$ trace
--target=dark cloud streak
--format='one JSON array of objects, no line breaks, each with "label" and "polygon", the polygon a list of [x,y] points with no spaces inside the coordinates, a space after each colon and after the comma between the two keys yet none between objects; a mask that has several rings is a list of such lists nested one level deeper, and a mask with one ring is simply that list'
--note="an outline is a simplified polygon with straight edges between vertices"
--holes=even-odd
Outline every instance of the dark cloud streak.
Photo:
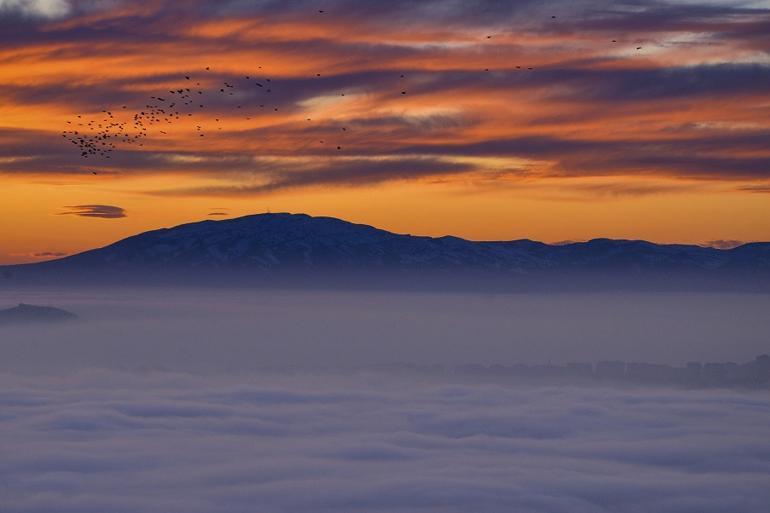
[{"label": "dark cloud streak", "polygon": [[63,211],[57,215],[69,215],[92,218],[115,219],[127,217],[125,210],[121,207],[108,205],[76,205],[72,206],[65,206]]},{"label": "dark cloud streak", "polygon": [[299,165],[293,170],[289,170],[287,166],[275,165],[273,172],[256,165],[254,174],[262,179],[256,184],[243,183],[218,186],[166,189],[152,194],[178,196],[228,196],[265,194],[281,190],[318,186],[367,186],[391,181],[410,180],[466,173],[475,170],[472,165],[427,158],[365,159],[352,157],[341,160],[332,160],[322,165],[316,163],[306,166]]}]

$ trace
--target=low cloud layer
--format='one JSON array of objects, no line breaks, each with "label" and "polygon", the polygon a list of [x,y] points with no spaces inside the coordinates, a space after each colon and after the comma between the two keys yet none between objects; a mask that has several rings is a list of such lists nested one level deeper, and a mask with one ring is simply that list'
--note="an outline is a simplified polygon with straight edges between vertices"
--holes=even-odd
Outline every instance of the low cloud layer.
[{"label": "low cloud layer", "polygon": [[3,513],[236,513],[257,510],[264,513],[470,513],[647,513],[765,513],[770,499],[770,453],[768,449],[770,401],[766,391],[522,387],[482,384],[445,374],[360,371],[297,371],[304,368],[349,368],[398,361],[437,364],[591,361],[618,359],[641,361],[745,361],[768,349],[767,298],[759,295],[529,295],[513,296],[197,290],[87,290],[53,291],[4,289],[0,295],[0,309],[23,302],[61,307],[78,314],[81,320],[65,325],[7,328],[0,332],[0,503]]},{"label": "low cloud layer", "polygon": [[82,217],[110,219],[114,219],[127,217],[125,210],[121,207],[108,205],[76,205],[74,206],[65,206],[63,211],[58,214],[61,215],[72,215]]},{"label": "low cloud layer", "polygon": [[67,376],[26,378],[0,373],[0,436],[4,442],[0,465],[0,500],[6,513],[178,512],[223,513],[257,510],[264,512],[512,512],[551,513],[722,512],[764,513],[770,500],[770,454],[767,449],[769,401],[766,395],[751,392],[577,389],[567,388],[513,389],[499,387],[407,383],[380,375],[292,377],[276,375],[222,378],[156,373],[139,375],[95,370]]},{"label": "low cloud layer", "polygon": [[78,315],[83,321],[66,325],[10,328],[0,332],[0,370],[43,370],[61,372],[88,367],[164,368],[180,372],[248,371],[275,366],[313,366],[330,367],[387,364],[397,362],[454,366],[468,364],[535,364],[611,360],[663,363],[679,366],[688,361],[748,361],[769,350],[770,330],[767,297],[757,294],[516,294],[510,295],[365,293],[361,292],[185,289],[124,289],[20,290],[0,289],[0,310],[23,303],[61,307]]},{"label": "low cloud layer", "polygon": [[740,246],[747,243],[745,241],[735,240],[724,240],[721,239],[709,241],[705,244],[708,246],[720,249],[732,249],[736,247]]}]

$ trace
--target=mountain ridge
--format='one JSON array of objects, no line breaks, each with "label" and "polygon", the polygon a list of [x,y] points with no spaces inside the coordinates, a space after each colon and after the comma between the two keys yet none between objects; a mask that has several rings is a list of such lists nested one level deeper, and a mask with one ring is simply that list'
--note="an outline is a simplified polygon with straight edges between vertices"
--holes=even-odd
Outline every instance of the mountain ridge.
[{"label": "mountain ridge", "polygon": [[770,274],[770,243],[748,243],[729,250],[685,244],[658,244],[643,240],[597,238],[589,241],[555,245],[527,239],[488,241],[474,241],[450,235],[438,237],[394,233],[368,225],[354,223],[331,217],[314,217],[304,214],[258,214],[223,220],[206,220],[140,233],[105,246],[51,261],[0,268],[4,276],[33,277],[39,275],[119,280],[121,273],[153,280],[174,275],[194,281],[216,280],[214,275],[235,274],[265,281],[269,275],[291,274],[316,275],[331,274],[402,273],[445,275],[492,275],[524,281],[523,276],[543,278],[549,275],[591,274],[602,279],[610,275],[659,275],[663,277],[701,275],[713,280],[716,276],[766,279]]}]

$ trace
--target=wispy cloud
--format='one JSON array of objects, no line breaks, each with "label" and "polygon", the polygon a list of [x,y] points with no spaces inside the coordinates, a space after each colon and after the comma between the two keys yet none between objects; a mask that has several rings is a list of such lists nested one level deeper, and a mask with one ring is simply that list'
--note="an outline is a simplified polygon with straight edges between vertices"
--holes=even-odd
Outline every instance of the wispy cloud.
[{"label": "wispy cloud", "polygon": [[66,256],[67,254],[68,253],[51,251],[46,251],[44,252],[37,252],[32,254],[31,256],[38,257],[38,258],[53,257],[57,257]]},{"label": "wispy cloud", "polygon": [[107,205],[75,205],[73,206],[66,206],[62,208],[65,209],[57,214],[60,215],[69,215],[93,218],[114,219],[127,217],[126,211],[122,207]]},{"label": "wispy cloud", "polygon": [[0,17],[5,13],[14,13],[28,16],[52,19],[60,18],[69,14],[73,8],[68,0],[0,0]]},{"label": "wispy cloud", "polygon": [[231,183],[201,187],[179,187],[153,191],[150,193],[160,195],[190,195],[213,196],[256,195],[287,189],[320,186],[362,186],[400,180],[414,180],[434,176],[444,176],[469,172],[475,169],[473,164],[433,158],[402,158],[396,157],[362,158],[350,157],[344,159],[324,160],[320,162],[303,160],[298,161],[280,160],[260,167],[258,162],[253,163],[252,178],[248,181],[241,173],[234,176],[235,183]]},{"label": "wispy cloud", "polygon": [[746,243],[745,241],[735,240],[728,240],[721,239],[717,240],[712,240],[705,243],[705,245],[719,249],[732,249],[736,247],[740,246]]},{"label": "wispy cloud", "polygon": [[739,190],[746,192],[765,194],[770,194],[770,184],[748,184],[750,185],[739,186]]}]

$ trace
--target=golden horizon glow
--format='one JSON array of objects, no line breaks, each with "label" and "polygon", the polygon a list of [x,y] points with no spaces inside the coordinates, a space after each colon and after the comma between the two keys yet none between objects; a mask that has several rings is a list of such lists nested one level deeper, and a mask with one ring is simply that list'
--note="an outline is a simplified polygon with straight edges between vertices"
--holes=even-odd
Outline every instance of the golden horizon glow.
[{"label": "golden horizon glow", "polygon": [[[230,217],[272,210],[327,215],[403,233],[458,236],[480,240],[534,239],[549,242],[605,237],[702,244],[719,240],[770,241],[770,117],[768,48],[757,27],[770,19],[770,11],[738,7],[728,20],[691,4],[670,28],[617,11],[608,19],[628,25],[614,34],[607,21],[572,8],[554,21],[545,10],[501,12],[495,23],[461,13],[454,17],[369,14],[367,1],[349,13],[242,10],[196,0],[204,9],[177,10],[167,1],[118,2],[100,10],[77,10],[60,19],[30,19],[13,12],[0,12],[0,23],[22,27],[0,38],[0,264],[37,261],[106,244],[141,231],[205,219],[213,208],[225,208]],[[121,146],[110,159],[85,159],[60,133],[109,111],[126,123],[153,97],[186,86],[186,75],[206,93],[195,97],[207,106],[168,125],[151,126],[142,146]],[[125,209],[127,216],[104,219],[59,214],[67,205],[110,205]],[[247,75],[271,80],[271,96],[244,79]],[[217,96],[224,81],[236,83],[232,97]],[[662,16],[651,3],[648,14]]]}]

